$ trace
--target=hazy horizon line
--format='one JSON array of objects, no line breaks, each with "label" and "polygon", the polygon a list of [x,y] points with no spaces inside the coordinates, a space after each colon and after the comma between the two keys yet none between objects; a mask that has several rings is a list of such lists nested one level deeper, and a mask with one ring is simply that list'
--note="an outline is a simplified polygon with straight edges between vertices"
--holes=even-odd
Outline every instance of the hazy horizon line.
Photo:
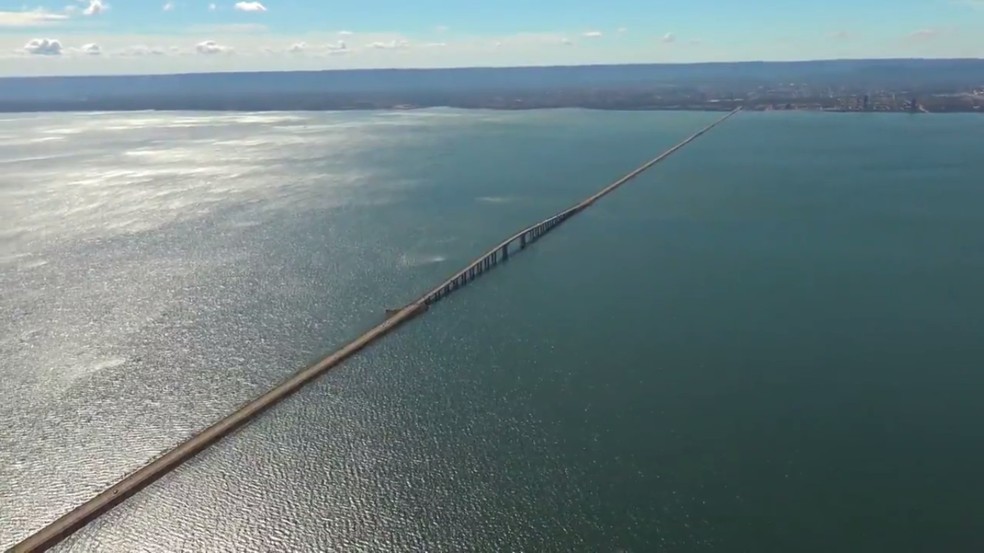
[{"label": "hazy horizon line", "polygon": [[50,75],[12,75],[0,76],[0,81],[14,79],[94,78],[156,77],[197,75],[240,74],[285,74],[337,72],[341,73],[370,72],[423,72],[467,70],[540,69],[563,68],[621,67],[732,65],[771,64],[800,64],[830,62],[866,62],[911,61],[984,61],[984,57],[860,57],[856,58],[823,58],[792,60],[765,60],[674,62],[609,63],[536,64],[528,65],[469,65],[438,67],[335,68],[290,70],[260,70],[196,71],[149,73],[105,73]]}]

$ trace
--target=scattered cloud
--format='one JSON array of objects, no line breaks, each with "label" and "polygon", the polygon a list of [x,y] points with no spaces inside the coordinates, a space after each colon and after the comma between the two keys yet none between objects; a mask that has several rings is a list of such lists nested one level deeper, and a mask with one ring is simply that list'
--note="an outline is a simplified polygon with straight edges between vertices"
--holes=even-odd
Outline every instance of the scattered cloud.
[{"label": "scattered cloud", "polygon": [[166,12],[169,12],[174,10],[176,5],[172,2],[167,2],[162,6],[162,10]]},{"label": "scattered cloud", "polygon": [[915,40],[928,40],[933,39],[937,37],[941,34],[941,31],[937,29],[920,29],[909,34],[908,38]]},{"label": "scattered cloud", "polygon": [[160,47],[152,47],[145,45],[134,45],[124,49],[120,54],[124,56],[158,56],[163,55],[166,53],[164,49]]},{"label": "scattered cloud", "polygon": [[676,36],[672,33],[668,32],[661,37],[661,42],[669,44],[670,43],[672,43],[676,41]]},{"label": "scattered cloud", "polygon": [[100,0],[89,0],[88,6],[84,9],[82,13],[87,16],[92,16],[97,15],[107,10],[110,7],[106,4],[105,4]]},{"label": "scattered cloud", "polygon": [[626,27],[619,27],[616,31],[617,34],[622,35],[626,34],[628,32],[628,28]]},{"label": "scattered cloud", "polygon": [[53,13],[43,9],[34,9],[36,10],[12,11],[0,11],[0,27],[33,27],[50,25],[69,19],[66,14]]},{"label": "scattered cloud", "polygon": [[218,7],[215,3],[210,3],[208,6],[208,10],[211,12],[213,12],[217,11]]},{"label": "scattered cloud", "polygon": [[28,41],[23,47],[23,51],[29,54],[36,55],[57,56],[62,54],[62,45],[60,41],[56,39],[36,38]]},{"label": "scattered cloud", "polygon": [[226,46],[219,44],[212,40],[207,40],[196,44],[195,49],[198,54],[207,55],[212,55],[216,54],[229,53],[232,49]]},{"label": "scattered cloud", "polygon": [[435,27],[435,31],[438,33],[444,33],[450,30],[448,26],[444,25],[439,25]]},{"label": "scattered cloud", "polygon": [[[286,49],[286,52],[290,54],[304,54],[316,56],[343,54],[348,53],[348,45],[343,41],[340,40],[335,42],[331,42],[319,45],[314,44],[310,44],[304,41],[300,41],[293,44]],[[281,52],[275,49],[265,48],[266,53],[276,54]]]},{"label": "scattered cloud", "polygon": [[390,50],[395,49],[402,49],[406,48],[410,45],[406,40],[400,39],[394,39],[387,41],[378,41],[368,44],[368,48],[375,49],[386,49]]},{"label": "scattered cloud", "polygon": [[604,34],[600,31],[587,31],[582,34],[583,37],[588,38],[601,38]]},{"label": "scattered cloud", "polygon": [[564,37],[560,39],[560,43],[568,46],[573,45],[573,41],[572,41],[568,38]]},{"label": "scattered cloud", "polygon": [[836,31],[829,34],[829,38],[840,40],[845,40],[851,38],[851,34],[847,31],[839,30],[841,31]]},{"label": "scattered cloud", "polygon": [[423,47],[428,48],[442,48],[447,46],[447,43],[443,42],[430,42],[432,43],[427,43],[423,44]]},{"label": "scattered cloud", "polygon": [[343,37],[347,36],[351,36],[355,34],[354,32],[346,30],[341,30],[336,33],[340,36],[344,36]]},{"label": "scattered cloud", "polygon": [[240,1],[235,4],[234,7],[235,10],[245,12],[266,12],[267,8],[259,1]]},{"label": "scattered cloud", "polygon": [[79,51],[87,55],[101,55],[102,53],[100,46],[94,43],[84,44],[79,50]]}]

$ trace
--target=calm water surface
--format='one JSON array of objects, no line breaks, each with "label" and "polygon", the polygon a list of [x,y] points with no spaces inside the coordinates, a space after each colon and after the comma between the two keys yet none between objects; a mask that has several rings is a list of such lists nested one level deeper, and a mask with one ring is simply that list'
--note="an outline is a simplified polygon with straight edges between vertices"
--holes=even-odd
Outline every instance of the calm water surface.
[{"label": "calm water surface", "polygon": [[[984,551],[984,474],[984,211],[984,121],[981,117],[746,113],[701,139],[498,269],[64,542],[63,551]],[[131,113],[1,116],[0,126],[0,548],[11,545],[297,369],[351,338],[512,232],[593,192],[717,117],[714,113],[508,112],[432,110],[402,113],[302,114]]]}]

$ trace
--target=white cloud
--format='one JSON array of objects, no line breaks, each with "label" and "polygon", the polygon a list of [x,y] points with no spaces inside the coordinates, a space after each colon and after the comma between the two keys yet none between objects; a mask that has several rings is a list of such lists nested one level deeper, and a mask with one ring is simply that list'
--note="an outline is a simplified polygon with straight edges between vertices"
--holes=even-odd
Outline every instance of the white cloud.
[{"label": "white cloud", "polygon": [[435,27],[435,31],[438,33],[444,33],[448,31],[449,31],[449,27],[444,25],[439,25]]},{"label": "white cloud", "polygon": [[340,36],[351,36],[355,34],[354,32],[346,30],[341,30],[336,33]]},{"label": "white cloud", "polygon": [[841,31],[832,32],[828,36],[833,39],[841,39],[839,40],[847,39],[851,37],[850,33],[846,31],[841,30]]},{"label": "white cloud", "polygon": [[160,47],[152,47],[145,45],[135,45],[126,48],[120,53],[124,56],[159,56],[165,54],[165,50]]},{"label": "white cloud", "polygon": [[423,44],[424,47],[431,48],[442,48],[447,46],[447,43],[443,42],[430,42],[432,43],[427,43]]},{"label": "white cloud", "polygon": [[102,52],[100,46],[94,43],[84,44],[79,50],[79,51],[87,55],[101,55]]},{"label": "white cloud", "polygon": [[668,32],[661,37],[661,42],[666,43],[672,43],[676,41],[676,36],[672,33]]},{"label": "white cloud", "polygon": [[266,12],[267,8],[261,3],[257,1],[241,1],[234,4],[234,9],[238,11],[249,12]]},{"label": "white cloud", "polygon": [[368,47],[374,49],[400,49],[407,48],[410,44],[405,40],[401,40],[394,39],[387,41],[378,41],[368,44]]},{"label": "white cloud", "polygon": [[88,6],[84,9],[82,13],[87,16],[97,15],[107,10],[110,7],[106,4],[105,4],[100,0],[89,0]]},{"label": "white cloud", "polygon": [[626,27],[618,27],[620,28],[616,29],[616,33],[620,35],[626,34],[628,32],[628,28]]},{"label": "white cloud", "polygon": [[588,38],[601,38],[604,34],[600,31],[587,31],[582,34],[583,37]]},{"label": "white cloud", "polygon": [[67,15],[54,13],[41,9],[26,11],[0,11],[0,27],[32,27],[49,25],[69,19]]},{"label": "white cloud", "polygon": [[[340,40],[336,42],[331,42],[320,45],[312,45],[302,41],[292,44],[287,50],[288,53],[295,54],[309,53],[315,55],[327,53],[330,54],[342,54],[347,53],[348,47],[344,41]],[[272,54],[277,51],[271,50]]]},{"label": "white cloud", "polygon": [[920,29],[909,34],[907,38],[918,40],[927,40],[932,39],[938,37],[941,33],[941,31],[937,29]]},{"label": "white cloud", "polygon": [[569,38],[564,37],[560,39],[560,43],[568,46],[573,44],[573,40],[572,42]]},{"label": "white cloud", "polygon": [[211,55],[231,52],[231,48],[219,44],[212,40],[207,40],[196,44],[195,48],[198,54]]},{"label": "white cloud", "polygon": [[168,12],[173,11],[175,8],[175,4],[172,2],[167,2],[162,6],[162,10]]},{"label": "white cloud", "polygon": [[45,55],[54,56],[61,55],[62,51],[62,45],[60,41],[56,39],[36,38],[28,41],[23,47],[23,51],[29,54],[38,55]]},{"label": "white cloud", "polygon": [[216,4],[214,3],[210,3],[208,6],[208,10],[211,12],[215,12],[218,8]]}]

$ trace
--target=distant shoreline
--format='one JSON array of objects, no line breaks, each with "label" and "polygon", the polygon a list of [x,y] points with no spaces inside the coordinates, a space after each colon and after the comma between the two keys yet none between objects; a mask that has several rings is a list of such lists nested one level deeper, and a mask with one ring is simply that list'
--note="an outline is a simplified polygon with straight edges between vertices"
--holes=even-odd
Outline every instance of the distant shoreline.
[{"label": "distant shoreline", "polygon": [[250,73],[214,73],[136,76],[0,78],[0,112],[131,111],[349,111],[415,109],[442,107],[465,109],[516,110],[567,108],[627,111],[728,111],[740,105],[748,111],[775,110],[854,112],[984,112],[984,60],[912,60],[896,59],[670,65],[572,66],[410,70],[347,70],[312,72]]}]

